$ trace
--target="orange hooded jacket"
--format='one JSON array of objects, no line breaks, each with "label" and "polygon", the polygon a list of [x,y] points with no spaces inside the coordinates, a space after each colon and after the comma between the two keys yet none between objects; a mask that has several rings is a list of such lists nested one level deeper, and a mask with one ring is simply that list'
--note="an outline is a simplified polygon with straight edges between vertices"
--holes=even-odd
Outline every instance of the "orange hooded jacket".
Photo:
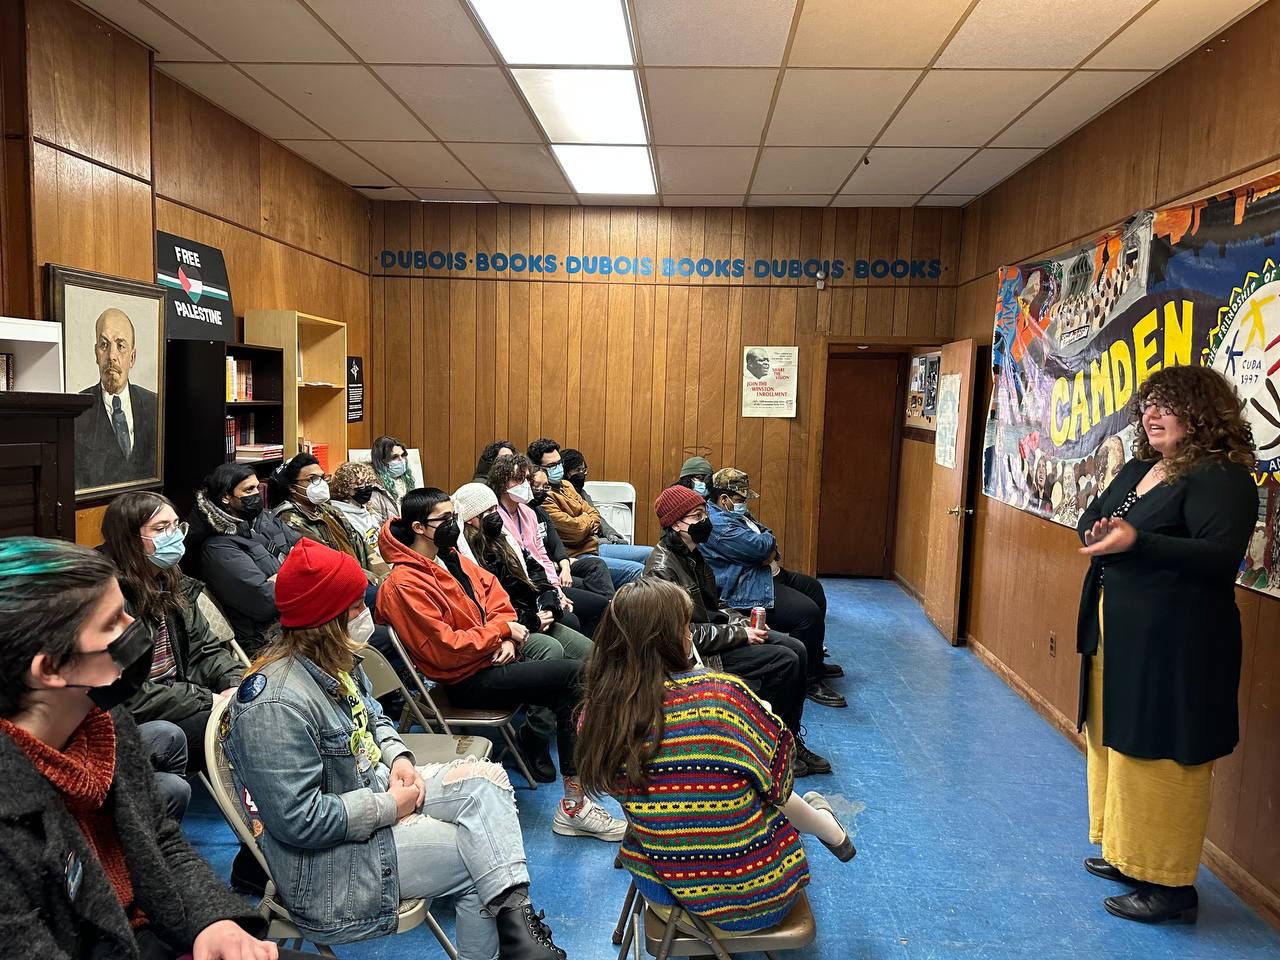
[{"label": "orange hooded jacket", "polygon": [[509,597],[496,578],[464,556],[458,557],[471,582],[482,612],[457,579],[440,566],[399,541],[391,531],[389,521],[382,526],[378,544],[384,560],[394,568],[378,590],[375,613],[378,621],[392,626],[406,646],[418,669],[430,679],[444,684],[462,681],[490,665],[502,641],[511,638],[510,623],[519,620]]}]

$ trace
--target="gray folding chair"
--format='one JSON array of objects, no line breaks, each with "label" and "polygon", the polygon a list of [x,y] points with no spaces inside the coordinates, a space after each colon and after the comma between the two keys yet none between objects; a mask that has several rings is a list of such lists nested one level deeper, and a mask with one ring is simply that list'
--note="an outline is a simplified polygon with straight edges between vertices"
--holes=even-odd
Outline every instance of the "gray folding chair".
[{"label": "gray folding chair", "polygon": [[[215,699],[205,734],[204,745],[210,792],[223,816],[241,843],[251,851],[267,878],[266,888],[259,906],[259,913],[269,921],[268,939],[282,941],[287,948],[292,943],[300,951],[307,939],[294,925],[287,907],[281,902],[268,865],[257,844],[254,831],[255,824],[240,801],[231,766],[219,736],[223,717],[231,702],[226,698]],[[426,900],[403,900],[399,908],[396,934],[404,933],[424,923],[428,925],[450,959],[457,960],[457,951],[431,913]],[[323,956],[336,957],[328,945],[311,941]]]},{"label": "gray folding chair", "polygon": [[442,732],[452,734],[450,724],[469,727],[494,727],[500,732],[521,773],[533,790],[537,790],[537,784],[516,744],[513,720],[516,710],[459,708],[449,703],[446,693],[436,686],[434,697],[394,628],[388,625],[388,633],[394,648],[406,667],[412,679],[416,696],[421,698],[421,706],[432,714]]}]

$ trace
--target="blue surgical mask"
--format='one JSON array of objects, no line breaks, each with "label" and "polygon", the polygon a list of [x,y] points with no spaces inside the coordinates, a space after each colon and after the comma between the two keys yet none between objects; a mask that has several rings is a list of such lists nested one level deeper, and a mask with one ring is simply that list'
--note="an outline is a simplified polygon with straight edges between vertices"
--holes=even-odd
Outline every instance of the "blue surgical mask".
[{"label": "blue surgical mask", "polygon": [[148,555],[149,560],[158,567],[162,569],[169,569],[176,565],[184,556],[185,548],[184,530],[176,528],[154,538],[145,538],[152,540],[154,551]]},{"label": "blue surgical mask", "polygon": [[395,478],[399,478],[404,475],[407,469],[407,462],[403,460],[398,461],[391,461],[388,465],[388,471],[391,476]]},{"label": "blue surgical mask", "polygon": [[699,495],[705,498],[707,494],[707,489],[706,484],[702,481],[695,478],[692,482],[692,490]]},{"label": "blue surgical mask", "polygon": [[735,502],[733,505],[733,512],[738,515],[745,515],[748,511],[748,506],[746,502]]},{"label": "blue surgical mask", "polygon": [[563,481],[564,475],[563,463],[559,463],[546,469],[548,480],[554,484],[559,484]]}]

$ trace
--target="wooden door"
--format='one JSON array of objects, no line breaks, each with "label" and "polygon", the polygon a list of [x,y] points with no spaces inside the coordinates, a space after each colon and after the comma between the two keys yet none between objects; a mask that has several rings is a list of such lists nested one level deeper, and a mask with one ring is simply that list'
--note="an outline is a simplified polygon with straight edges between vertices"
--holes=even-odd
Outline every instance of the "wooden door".
[{"label": "wooden door", "polygon": [[897,469],[900,446],[898,433],[902,408],[900,396],[903,357],[874,355],[828,358],[823,435],[823,457],[819,506],[817,569],[820,575],[887,577],[892,575],[892,536],[896,506]]},{"label": "wooden door", "polygon": [[938,393],[938,424],[931,490],[928,544],[928,563],[924,596],[926,615],[950,643],[957,644],[960,601],[964,572],[963,563],[967,516],[971,513],[967,480],[976,359],[976,341],[967,339],[947,344],[942,349]]}]

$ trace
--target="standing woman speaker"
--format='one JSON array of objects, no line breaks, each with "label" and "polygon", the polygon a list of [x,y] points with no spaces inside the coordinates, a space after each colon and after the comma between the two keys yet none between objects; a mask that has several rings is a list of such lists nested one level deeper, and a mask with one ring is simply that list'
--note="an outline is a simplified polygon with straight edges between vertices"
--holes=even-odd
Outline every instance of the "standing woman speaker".
[{"label": "standing woman speaker", "polygon": [[1195,880],[1208,820],[1214,760],[1230,754],[1238,741],[1237,697],[1241,666],[1241,626],[1233,590],[1239,565],[1257,520],[1258,493],[1250,472],[1255,463],[1252,435],[1232,386],[1215,371],[1195,365],[1157,371],[1139,388],[1133,407],[1140,420],[1132,458],[1081,517],[1077,529],[1091,562],[1084,584],[1078,624],[1078,650],[1082,655],[1079,722],[1086,730],[1090,841],[1102,845],[1102,857],[1085,859],[1088,872],[1135,888],[1129,893],[1106,898],[1103,905],[1114,915],[1130,920],[1195,922],[1199,906]]}]

